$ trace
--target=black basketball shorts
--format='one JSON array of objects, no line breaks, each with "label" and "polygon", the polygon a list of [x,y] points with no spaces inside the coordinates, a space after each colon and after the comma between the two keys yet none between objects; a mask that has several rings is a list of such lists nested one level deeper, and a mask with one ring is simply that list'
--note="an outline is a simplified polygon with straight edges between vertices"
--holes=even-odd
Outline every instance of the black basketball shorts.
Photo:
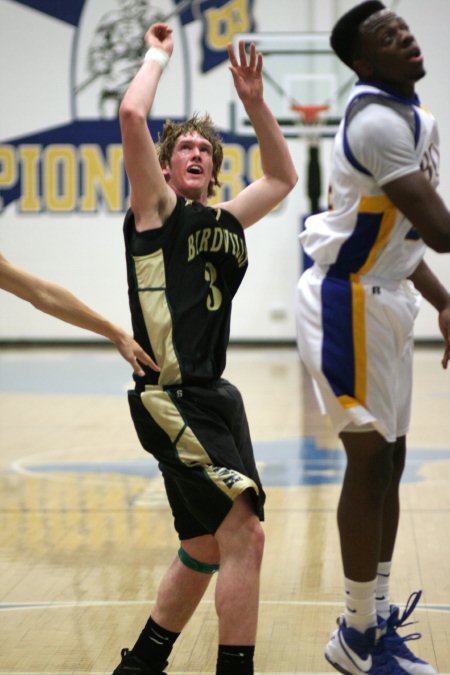
[{"label": "black basketball shorts", "polygon": [[254,500],[256,514],[263,520],[265,495],[257,472],[247,419],[241,395],[236,387],[223,379],[206,386],[148,386],[144,392],[128,391],[128,397],[131,414],[139,439],[144,449],[153,455],[158,462],[163,475],[168,498],[174,519],[175,528],[181,540],[215,532],[231,508],[234,500],[249,487]]}]

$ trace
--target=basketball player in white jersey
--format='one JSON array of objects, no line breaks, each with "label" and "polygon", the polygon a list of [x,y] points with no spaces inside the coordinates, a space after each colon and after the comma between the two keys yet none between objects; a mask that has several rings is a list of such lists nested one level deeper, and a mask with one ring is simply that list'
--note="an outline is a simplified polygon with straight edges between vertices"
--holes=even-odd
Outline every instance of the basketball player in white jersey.
[{"label": "basketball player in white jersey", "polygon": [[414,86],[425,74],[422,54],[406,22],[377,0],[369,0],[354,7],[339,19],[332,32],[331,44],[338,57],[356,72],[359,79],[350,97],[346,112],[335,140],[328,212],[309,217],[299,240],[314,264],[299,279],[296,305],[299,352],[313,378],[321,405],[330,417],[346,451],[347,465],[337,512],[344,574],[345,610],[325,650],[326,659],[341,673],[433,675],[436,669],[415,656],[397,631],[419,600],[420,592],[413,593],[403,615],[389,600],[389,579],[399,519],[399,485],[404,466],[410,413],[412,377],[413,325],[418,309],[419,293],[436,308],[446,347],[441,365],[445,368],[450,358],[450,295],[423,261],[427,245],[441,253],[450,252],[450,214],[436,191],[439,155],[436,123],[431,114],[421,107]]}]

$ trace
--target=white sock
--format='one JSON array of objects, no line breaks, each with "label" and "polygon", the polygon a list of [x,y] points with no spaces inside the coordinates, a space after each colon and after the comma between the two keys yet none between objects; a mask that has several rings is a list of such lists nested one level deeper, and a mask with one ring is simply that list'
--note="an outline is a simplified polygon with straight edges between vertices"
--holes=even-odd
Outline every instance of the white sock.
[{"label": "white sock", "polygon": [[377,579],[366,582],[357,582],[344,578],[345,596],[345,611],[344,615],[347,626],[355,629],[363,633],[369,628],[377,625],[377,616],[375,600],[375,591],[377,583]]},{"label": "white sock", "polygon": [[376,606],[377,614],[384,619],[388,618],[390,614],[390,577],[392,562],[379,562],[377,570],[376,599]]}]

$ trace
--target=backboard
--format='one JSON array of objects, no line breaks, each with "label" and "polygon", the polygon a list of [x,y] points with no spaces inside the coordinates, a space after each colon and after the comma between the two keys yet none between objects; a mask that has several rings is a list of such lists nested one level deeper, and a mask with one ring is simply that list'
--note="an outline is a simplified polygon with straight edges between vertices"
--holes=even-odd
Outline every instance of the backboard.
[{"label": "backboard", "polygon": [[[263,74],[265,99],[277,119],[284,134],[289,137],[310,136],[330,137],[334,136],[343,113],[350,90],[356,80],[353,74],[336,56],[329,45],[329,33],[251,33],[235,35],[234,46],[237,53],[237,43],[242,38],[247,46],[254,41],[257,51],[263,55]],[[235,93],[231,114],[233,131],[238,134],[248,135],[253,133],[253,129],[240,99]],[[326,110],[318,114],[318,121],[314,124],[305,124],[303,115],[294,109],[295,106],[325,106]]]}]

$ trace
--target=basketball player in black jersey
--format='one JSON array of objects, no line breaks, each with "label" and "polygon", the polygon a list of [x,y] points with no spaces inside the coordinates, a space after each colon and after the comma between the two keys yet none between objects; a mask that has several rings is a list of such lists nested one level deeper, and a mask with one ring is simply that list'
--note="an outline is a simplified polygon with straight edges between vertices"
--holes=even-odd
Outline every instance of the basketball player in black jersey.
[{"label": "basketball player in black jersey", "polygon": [[248,56],[242,43],[239,47],[239,59],[229,47],[230,68],[236,89],[256,132],[260,148],[263,176],[229,201],[211,209],[206,204],[217,183],[223,152],[209,116],[196,116],[181,125],[166,123],[158,153],[146,123],[162,73],[173,51],[172,29],[165,24],[154,24],[144,38],[149,49],[143,63],[124,96],[119,113],[126,168],[131,187],[130,207],[124,225],[130,302],[134,336],[160,367],[160,374],[147,368],[145,377],[135,377],[136,387],[129,395],[131,413],[141,445],[159,461],[181,546],[161,582],[152,614],[132,650],[125,649],[114,675],[162,674],[176,638],[187,623],[207,589],[212,573],[218,570],[215,599],[219,625],[217,675],[252,675],[259,599],[259,580],[264,541],[262,526],[264,495],[255,464],[244,407],[238,389],[222,378],[229,336],[231,303],[248,265],[244,231],[274,208],[296,184],[297,177],[285,140],[263,97],[261,57],[252,45]]}]

